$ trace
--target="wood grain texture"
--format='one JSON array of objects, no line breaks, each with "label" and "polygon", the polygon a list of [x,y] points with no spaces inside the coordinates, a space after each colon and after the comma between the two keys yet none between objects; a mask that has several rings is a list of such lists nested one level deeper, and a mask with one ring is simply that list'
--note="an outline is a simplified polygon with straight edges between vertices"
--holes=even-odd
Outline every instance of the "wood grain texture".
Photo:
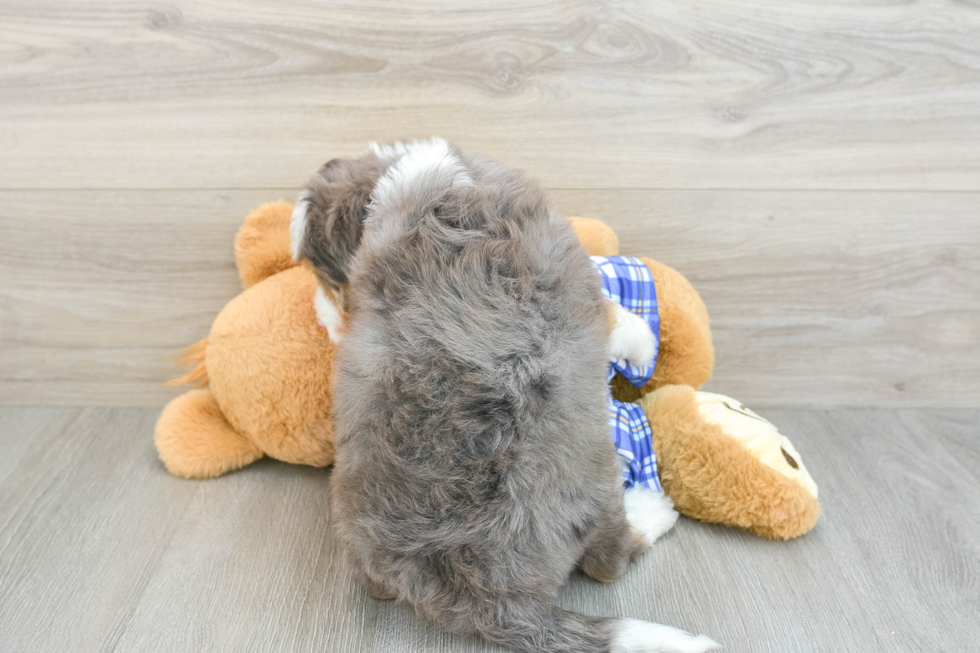
[{"label": "wood grain texture", "polygon": [[77,406],[0,409],[0,649],[14,651],[330,651],[397,652],[500,651],[475,640],[452,637],[419,623],[407,606],[371,602],[353,582],[329,527],[328,472],[262,461],[238,473],[199,484],[169,477],[154,455],[152,433],[175,351],[205,336],[217,311],[239,291],[231,241],[245,214],[261,202],[288,197],[324,159],[360,152],[366,143],[438,134],[527,170],[549,188],[560,211],[604,219],[620,234],[623,253],[657,257],[689,277],[709,305],[719,361],[710,387],[758,406],[948,407],[943,410],[774,409],[765,413],[792,438],[820,487],[825,514],[815,530],[797,542],[773,543],[731,530],[683,520],[618,583],[606,587],[574,575],[559,597],[562,606],[591,614],[645,618],[709,634],[733,652],[974,651],[980,638],[980,525],[980,120],[980,6],[973,0],[786,2],[772,0],[492,2],[298,2],[94,0],[0,1],[0,405]]},{"label": "wood grain texture", "polygon": [[[4,651],[345,651],[415,653],[501,651],[476,640],[449,636],[419,622],[406,605],[372,602],[353,582],[331,532],[328,496],[329,472],[265,461],[218,480],[195,482],[171,478],[154,458],[152,443],[153,409],[0,409],[0,566],[0,626]],[[825,514],[813,532],[791,543],[770,542],[739,531],[682,520],[615,585],[601,585],[575,574],[561,592],[559,604],[588,614],[645,618],[709,634],[733,653],[974,651],[980,632],[976,601],[980,590],[980,477],[980,410],[816,410],[778,409],[766,413],[794,442],[819,486]]]},{"label": "wood grain texture", "polygon": [[[716,375],[708,387],[754,405],[978,406],[980,387],[980,193],[956,193],[705,191],[554,191],[554,204],[565,213],[601,218],[619,233],[624,254],[651,256],[677,268],[694,283],[709,307],[717,353]],[[294,195],[295,191],[60,191],[40,203],[34,191],[0,191],[0,403],[47,405],[159,405],[179,391],[161,387],[173,374],[172,356],[181,348],[206,336],[217,311],[240,290],[233,260],[232,238],[245,214],[260,203]]]},{"label": "wood grain texture", "polygon": [[0,412],[0,450],[25,447],[18,463],[0,481],[0,625],[4,651],[111,651],[116,644],[170,540],[190,499],[202,488],[161,474],[152,447],[153,411],[130,409],[41,410],[24,409]]},{"label": "wood grain texture", "polygon": [[619,231],[626,253],[653,255],[691,277],[708,302],[719,352],[714,388],[759,405],[977,406],[980,393],[980,7],[974,2],[809,2],[671,0],[655,3],[570,0],[558,3],[330,2],[308,0],[277,6],[239,0],[155,3],[123,0],[0,2],[0,405],[159,405],[177,392],[162,388],[174,351],[204,336],[214,315],[237,291],[230,240],[244,214],[260,202],[287,196],[326,158],[359,152],[367,142],[438,134],[527,170],[552,190],[562,211],[603,218]]},{"label": "wood grain texture", "polygon": [[980,194],[721,191],[717,192],[563,191],[553,193],[557,204],[565,213],[601,218],[617,231],[624,254],[649,255],[673,267],[690,279],[708,306],[716,351],[715,375],[708,388],[756,405],[978,406],[980,393]]},{"label": "wood grain texture", "polygon": [[489,2],[294,2],[288,6],[233,0],[167,2],[48,0],[28,3],[7,1],[0,3],[0,182],[2,188],[292,188],[326,158],[360,152],[366,142],[438,134],[526,169],[552,188],[782,188],[980,190],[980,10],[975,2],[828,2],[756,0],[670,0],[655,3],[572,0],[557,3]]}]

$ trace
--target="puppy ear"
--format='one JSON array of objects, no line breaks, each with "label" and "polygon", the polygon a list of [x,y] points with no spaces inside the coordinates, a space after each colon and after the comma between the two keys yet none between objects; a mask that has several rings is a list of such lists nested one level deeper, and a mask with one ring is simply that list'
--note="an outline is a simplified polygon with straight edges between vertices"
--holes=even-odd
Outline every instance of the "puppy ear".
[{"label": "puppy ear", "polygon": [[358,159],[334,159],[323,165],[310,181],[298,200],[291,219],[290,231],[293,257],[298,261],[309,260],[315,269],[318,280],[325,286],[337,290],[347,283],[350,264],[361,239],[363,224],[371,194],[385,166],[375,154],[370,153]]}]

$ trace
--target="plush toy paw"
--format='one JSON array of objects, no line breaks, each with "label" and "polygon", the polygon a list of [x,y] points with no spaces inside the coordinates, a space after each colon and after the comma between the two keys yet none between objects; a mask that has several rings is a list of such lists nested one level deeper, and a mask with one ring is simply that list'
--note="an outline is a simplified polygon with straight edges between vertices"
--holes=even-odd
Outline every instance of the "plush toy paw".
[{"label": "plush toy paw", "polygon": [[235,239],[235,257],[243,288],[247,288],[273,275],[296,265],[290,254],[288,227],[293,205],[282,200],[262,205],[247,216]]},{"label": "plush toy paw", "polygon": [[180,477],[197,479],[212,478],[242,467],[262,457],[263,453],[256,445],[239,433],[228,423],[213,393],[207,389],[197,389],[188,392],[174,399],[166,406],[157,423],[155,434],[155,441],[159,455],[170,473]]}]

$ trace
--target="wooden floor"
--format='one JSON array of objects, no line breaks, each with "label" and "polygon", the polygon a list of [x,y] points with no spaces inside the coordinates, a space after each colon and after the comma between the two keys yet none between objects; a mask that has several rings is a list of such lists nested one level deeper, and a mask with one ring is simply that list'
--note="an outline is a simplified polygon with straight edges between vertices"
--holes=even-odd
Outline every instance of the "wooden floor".
[{"label": "wooden floor", "polygon": [[[328,472],[264,460],[238,473],[204,483],[171,478],[156,459],[151,439],[156,409],[10,408],[0,411],[0,647],[5,651],[313,651],[416,652],[493,650],[478,641],[451,637],[419,623],[407,606],[373,602],[353,582],[331,533],[328,499]],[[684,519],[615,585],[601,585],[575,575],[561,593],[562,606],[595,615],[625,615],[664,622],[711,635],[732,652],[975,652],[980,641],[980,449],[980,410],[778,409],[767,414],[794,438],[820,488],[825,513],[815,530],[797,541],[782,544]]]},{"label": "wooden floor", "polygon": [[797,542],[777,543],[684,520],[617,585],[602,587],[576,576],[562,593],[561,604],[587,613],[648,618],[708,634],[734,652],[980,651],[980,5],[971,0],[817,2],[812,0],[433,1],[291,1],[0,0],[0,651],[485,651],[421,626],[406,607],[372,603],[353,585],[331,537],[326,471],[263,462],[214,482],[190,482],[168,477],[152,451],[152,428],[162,405],[181,390],[163,387],[175,351],[207,335],[212,318],[239,290],[231,242],[245,214],[262,202],[292,197],[325,159],[362,152],[367,142],[439,135],[527,170],[547,188],[560,212],[604,219],[620,234],[623,253],[656,257],[691,278],[710,311],[718,361],[709,390],[728,393],[769,415],[795,442],[820,487],[826,513],[815,530]]}]

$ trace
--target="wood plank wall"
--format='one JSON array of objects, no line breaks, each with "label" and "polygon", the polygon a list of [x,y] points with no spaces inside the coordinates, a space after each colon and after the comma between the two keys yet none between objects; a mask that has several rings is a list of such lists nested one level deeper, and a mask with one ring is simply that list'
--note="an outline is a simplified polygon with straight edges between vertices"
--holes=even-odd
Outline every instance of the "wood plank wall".
[{"label": "wood plank wall", "polygon": [[718,363],[710,388],[761,406],[980,406],[980,6],[975,2],[688,0],[601,2],[293,2],[289,6],[236,0],[173,2],[43,0],[0,3],[0,404],[158,405],[176,392],[163,387],[174,351],[206,335],[215,313],[238,291],[231,240],[244,214],[261,202],[291,197],[319,163],[333,156],[356,154],[369,142],[438,134],[529,171],[547,187],[562,212],[601,218],[618,230],[626,254],[653,255],[690,277],[711,311]]}]

